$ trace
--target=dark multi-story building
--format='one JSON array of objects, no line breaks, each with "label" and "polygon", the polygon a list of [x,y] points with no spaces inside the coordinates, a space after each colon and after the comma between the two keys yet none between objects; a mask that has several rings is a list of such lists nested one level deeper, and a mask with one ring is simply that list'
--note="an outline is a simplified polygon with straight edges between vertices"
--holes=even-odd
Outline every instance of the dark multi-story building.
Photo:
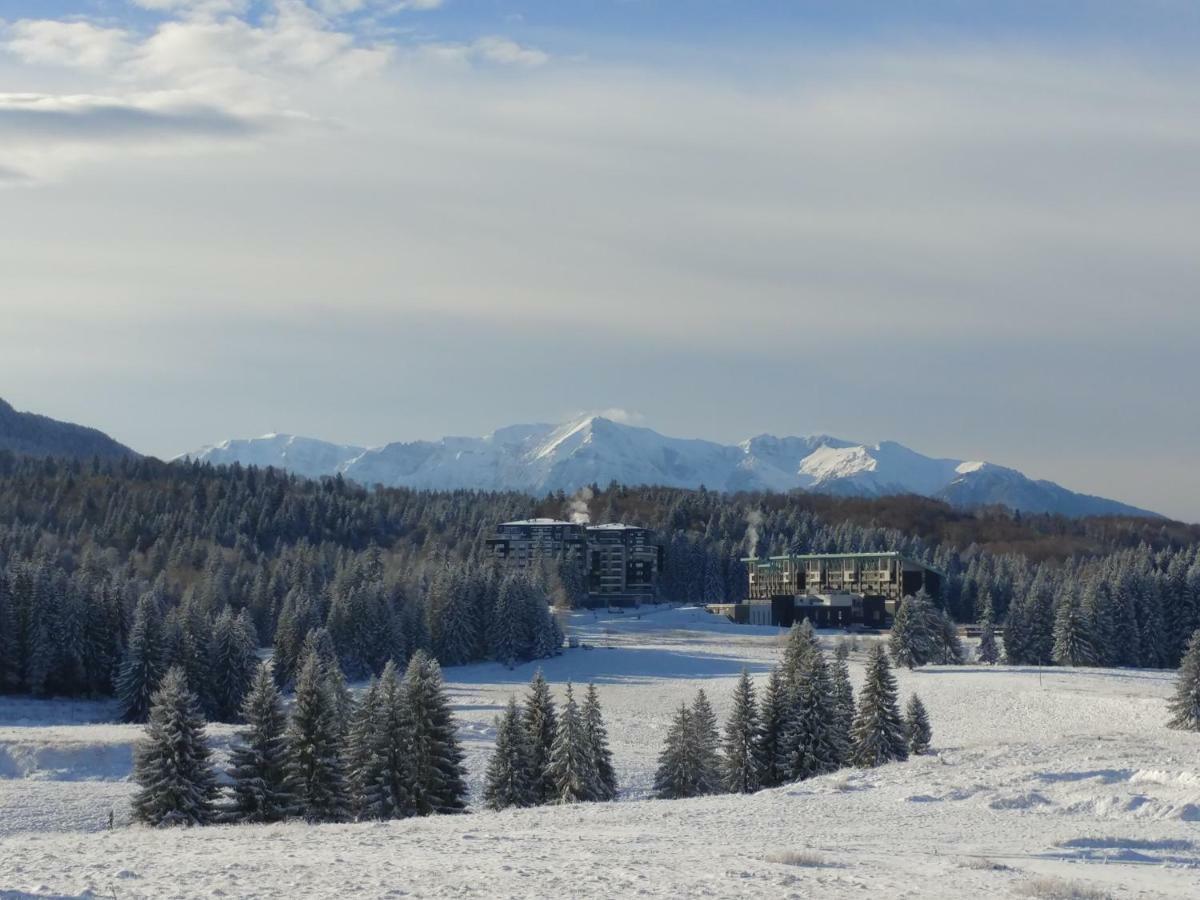
[{"label": "dark multi-story building", "polygon": [[923,589],[935,596],[940,592],[942,572],[893,551],[850,554],[794,554],[764,558],[751,557],[742,560],[748,571],[748,590],[746,603],[714,604],[709,609],[743,622],[789,626],[803,618],[811,619],[817,626],[842,627],[857,623],[877,627],[885,626],[894,614],[899,601]]},{"label": "dark multi-story building", "polygon": [[663,549],[653,541],[653,532],[647,529],[615,523],[595,526],[552,519],[539,518],[502,523],[487,544],[494,558],[507,566],[523,568],[549,561],[577,565],[582,572],[589,605],[634,606],[655,599]]}]

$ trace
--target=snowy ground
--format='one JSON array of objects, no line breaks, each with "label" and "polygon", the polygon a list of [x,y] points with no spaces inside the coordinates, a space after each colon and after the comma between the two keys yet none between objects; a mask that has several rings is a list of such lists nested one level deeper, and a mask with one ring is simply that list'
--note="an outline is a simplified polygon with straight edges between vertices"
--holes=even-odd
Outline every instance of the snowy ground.
[{"label": "snowy ground", "polygon": [[[732,626],[697,610],[663,610],[642,614],[580,616],[576,633],[591,646],[544,663],[545,675],[561,690],[568,679],[599,686],[625,797],[618,803],[344,826],[220,827],[189,831],[101,830],[112,807],[119,825],[127,820],[131,747],[140,730],[109,723],[111,705],[7,700],[0,702],[0,898],[31,896],[340,896],[808,896],[965,897],[1200,896],[1200,737],[1163,728],[1172,674],[1146,671],[963,667],[898,672],[902,693],[917,689],[931,712],[935,755],[866,772],[848,771],[756,795],[671,802],[645,800],[665,726],[673,709],[703,685],[722,717],[742,666],[761,677],[780,654],[777,629]],[[483,664],[447,670],[475,790],[490,748],[493,717],[512,693],[522,694],[534,667]],[[222,756],[232,729],[215,725],[211,733]],[[851,671],[860,676],[862,653],[854,654]]]}]

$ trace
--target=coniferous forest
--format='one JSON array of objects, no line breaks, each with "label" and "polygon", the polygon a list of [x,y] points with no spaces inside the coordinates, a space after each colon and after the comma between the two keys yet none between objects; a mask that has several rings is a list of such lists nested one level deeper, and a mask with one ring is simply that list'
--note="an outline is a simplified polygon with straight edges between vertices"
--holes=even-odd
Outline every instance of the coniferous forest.
[{"label": "coniferous forest", "polygon": [[[536,515],[563,516],[570,499],[561,494],[536,499],[517,493],[441,492],[365,488],[338,478],[310,481],[267,469],[164,463],[150,459],[85,462],[20,458],[0,452],[0,686],[8,692],[119,697],[125,718],[143,722],[166,671],[179,667],[206,718],[236,720],[256,675],[258,648],[272,646],[276,684],[294,687],[306,643],[316,644],[347,680],[382,674],[390,662],[402,671],[419,650],[447,666],[489,658],[510,664],[558,653],[564,638],[550,607],[570,606],[582,592],[577,574],[548,568],[525,576],[503,575],[487,562],[484,542],[497,522]],[[805,494],[740,494],[612,485],[595,489],[589,508],[594,522],[622,521],[654,528],[666,549],[661,594],[674,602],[709,602],[744,596],[750,522],[758,553],[899,550],[946,572],[942,595],[927,599],[943,642],[901,662],[918,664],[954,654],[945,624],[978,620],[1001,641],[1009,663],[1176,667],[1200,619],[1200,528],[1156,519],[1025,516],[998,508],[965,513],[924,498],[849,499]]]}]

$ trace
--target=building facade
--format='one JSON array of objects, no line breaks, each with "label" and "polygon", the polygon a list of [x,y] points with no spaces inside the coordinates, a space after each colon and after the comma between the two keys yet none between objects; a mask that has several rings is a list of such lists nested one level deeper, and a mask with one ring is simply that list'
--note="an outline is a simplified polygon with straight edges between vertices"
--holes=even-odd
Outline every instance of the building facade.
[{"label": "building facade", "polygon": [[662,563],[662,548],[654,542],[654,533],[648,529],[620,524],[591,525],[552,519],[530,519],[502,523],[487,544],[493,558],[503,566],[521,569],[550,562],[577,566],[582,574],[589,606],[636,606],[654,600],[657,594],[658,578]]},{"label": "building facade", "polygon": [[942,572],[893,551],[849,554],[794,554],[765,558],[750,557],[742,560],[748,571],[747,602],[711,605],[710,611],[725,615],[737,622],[789,626],[806,617],[819,627],[848,627],[855,624],[882,628],[889,623],[901,599],[923,589],[933,596],[940,594]]}]

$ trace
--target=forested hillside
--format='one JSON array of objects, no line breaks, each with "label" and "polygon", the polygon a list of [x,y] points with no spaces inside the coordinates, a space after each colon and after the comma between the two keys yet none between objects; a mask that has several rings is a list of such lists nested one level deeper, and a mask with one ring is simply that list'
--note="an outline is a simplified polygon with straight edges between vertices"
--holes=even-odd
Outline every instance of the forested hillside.
[{"label": "forested hillside", "polygon": [[[581,590],[568,572],[546,571],[531,579],[501,578],[484,559],[484,541],[495,523],[511,518],[563,514],[571,498],[559,494],[536,500],[517,493],[370,491],[336,478],[313,482],[265,469],[163,463],[148,459],[84,462],[20,458],[0,451],[0,681],[6,690],[48,694],[113,693],[138,660],[145,678],[182,664],[213,714],[237,706],[222,684],[249,676],[222,671],[246,657],[245,644],[275,645],[277,678],[286,685],[304,642],[311,634],[335,653],[348,677],[360,677],[426,648],[447,666],[485,657],[514,662],[553,653],[558,635],[545,601],[568,604]],[[720,494],[704,490],[597,487],[589,504],[593,521],[623,521],[655,528],[666,547],[662,592],[674,602],[709,602],[744,595],[745,573],[740,560],[752,541],[760,552],[897,549],[930,562],[948,575],[939,603],[959,622],[989,617],[1001,625],[1011,662],[1173,666],[1200,618],[1200,528],[1155,520],[1014,517],[1003,511],[964,513],[924,498],[841,499],[803,494]]]}]

